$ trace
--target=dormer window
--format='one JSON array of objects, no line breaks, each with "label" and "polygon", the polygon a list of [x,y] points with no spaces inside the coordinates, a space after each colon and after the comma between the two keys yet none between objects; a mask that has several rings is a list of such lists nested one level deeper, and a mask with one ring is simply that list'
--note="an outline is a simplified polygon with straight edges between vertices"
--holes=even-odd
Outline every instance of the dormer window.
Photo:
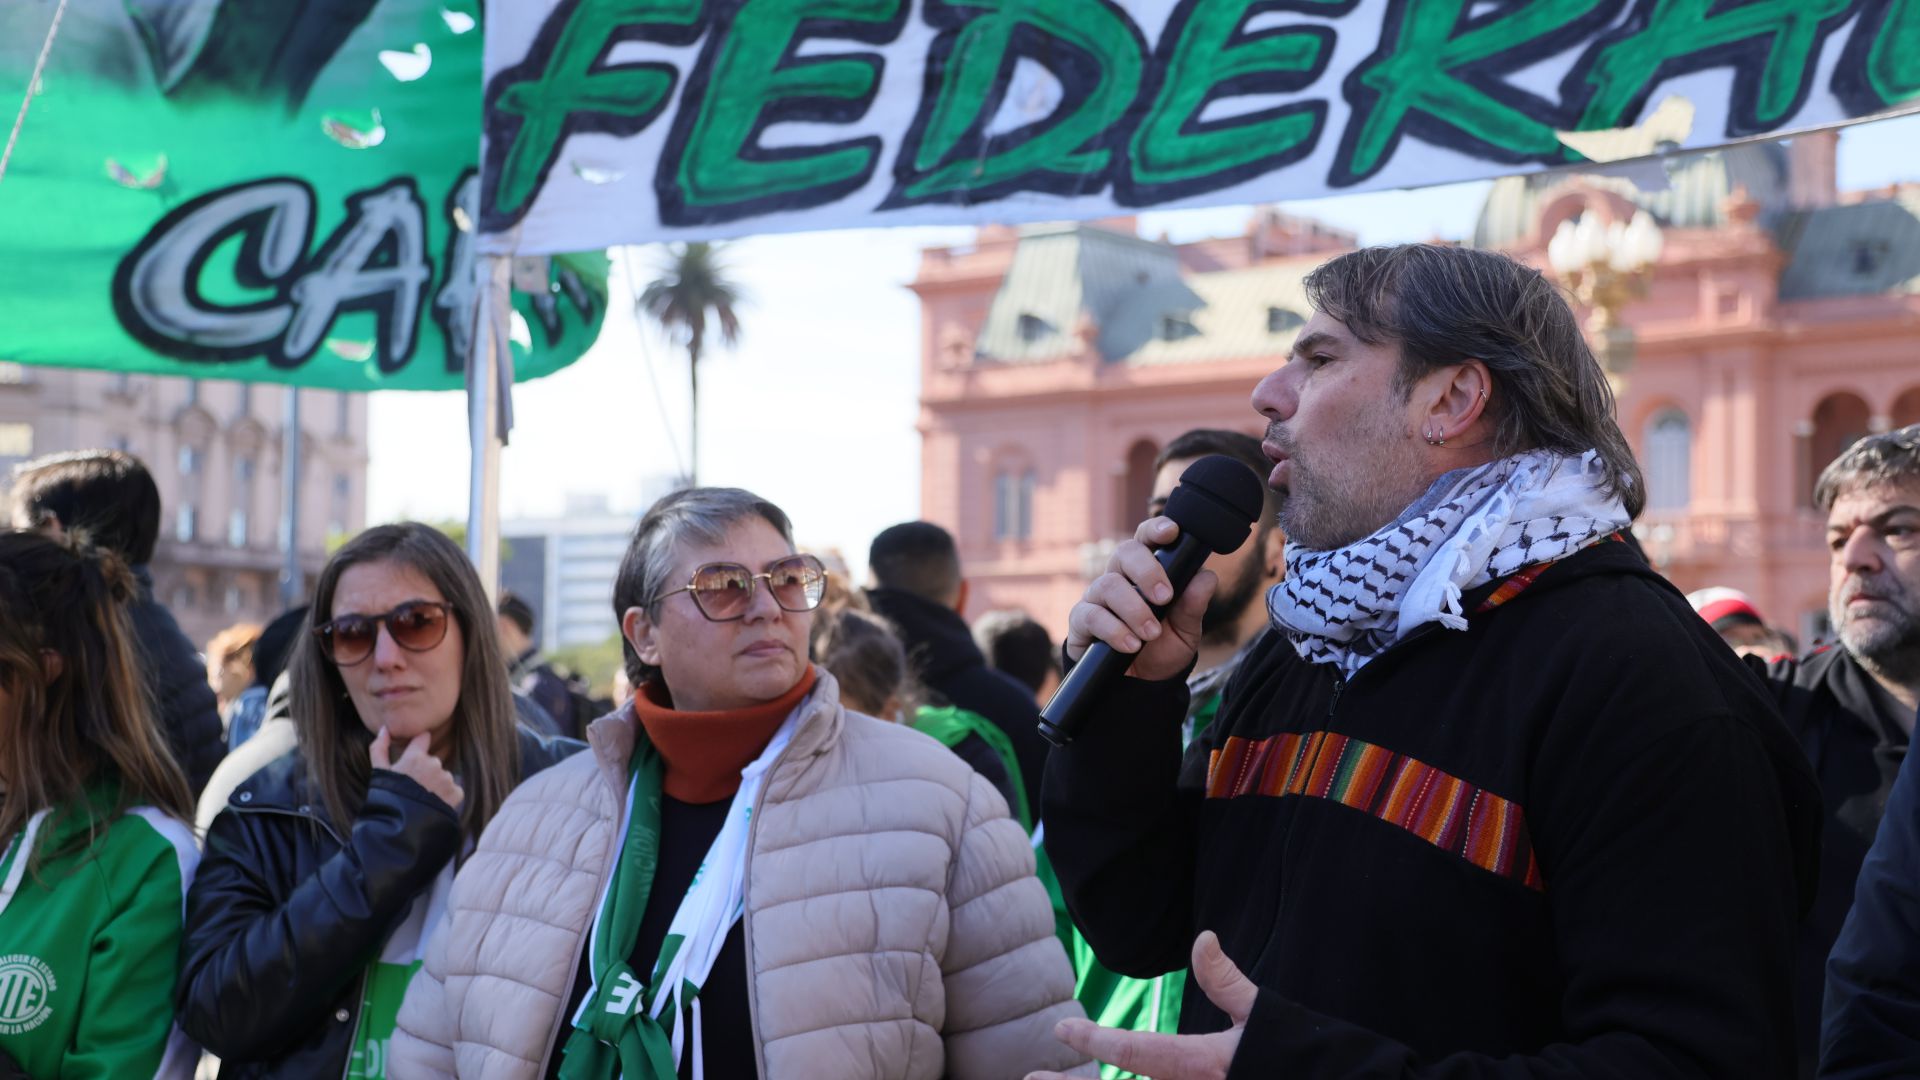
[{"label": "dormer window", "polygon": [[1184,315],[1170,315],[1163,317],[1160,333],[1161,340],[1172,342],[1199,335],[1199,329]]},{"label": "dormer window", "polygon": [[1022,313],[1018,318],[1018,332],[1022,343],[1031,344],[1041,340],[1053,333],[1053,327],[1043,319],[1030,313]]},{"label": "dormer window", "polygon": [[1853,272],[1859,276],[1867,276],[1876,273],[1883,263],[1888,247],[1886,241],[1858,241],[1854,248]]},{"label": "dormer window", "polygon": [[1271,334],[1284,333],[1304,325],[1305,318],[1294,310],[1270,305],[1267,309],[1267,332]]}]

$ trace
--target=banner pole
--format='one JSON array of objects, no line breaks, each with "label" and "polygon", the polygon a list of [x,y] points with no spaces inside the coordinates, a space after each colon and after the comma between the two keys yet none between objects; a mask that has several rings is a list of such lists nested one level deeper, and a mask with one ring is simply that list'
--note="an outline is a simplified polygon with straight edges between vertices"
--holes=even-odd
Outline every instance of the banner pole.
[{"label": "banner pole", "polygon": [[300,488],[303,434],[300,415],[300,387],[288,384],[284,400],[282,436],[282,498],[280,532],[283,560],[279,580],[279,593],[282,609],[291,609],[299,603],[303,592],[303,585],[298,542]]},{"label": "banner pole", "polygon": [[502,440],[500,394],[500,352],[505,346],[498,333],[509,317],[504,309],[511,303],[510,264],[505,256],[486,254],[475,259],[477,293],[472,353],[466,369],[471,451],[470,492],[467,539],[468,552],[491,602],[497,600],[499,588],[499,487]]}]

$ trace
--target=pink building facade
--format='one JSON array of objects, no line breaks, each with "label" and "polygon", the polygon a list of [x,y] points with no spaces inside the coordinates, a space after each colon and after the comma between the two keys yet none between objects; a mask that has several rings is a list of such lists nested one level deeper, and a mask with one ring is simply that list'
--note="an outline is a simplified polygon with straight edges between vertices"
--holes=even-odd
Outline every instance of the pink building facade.
[{"label": "pink building facade", "polygon": [[[1668,166],[1669,188],[1649,194],[1616,177],[1524,177],[1495,183],[1469,241],[1545,266],[1545,243],[1561,221],[1587,214],[1620,221],[1644,206],[1662,226],[1666,247],[1645,296],[1625,312],[1638,344],[1619,399],[1619,416],[1648,476],[1649,508],[1636,528],[1653,561],[1683,590],[1719,584],[1747,590],[1770,620],[1807,640],[1825,632],[1826,551],[1811,492],[1817,471],[1860,435],[1920,421],[1920,186],[1842,195],[1835,191],[1832,135],[1693,156]],[[972,588],[968,617],[996,608],[1024,608],[1057,634],[1086,581],[1143,515],[1154,454],[1171,438],[1197,425],[1261,431],[1247,398],[1257,380],[1281,363],[1308,310],[1299,281],[1315,264],[1354,245],[1354,237],[1312,222],[1262,210],[1242,236],[1180,245],[1134,237],[1131,220],[981,231],[972,247],[928,249],[912,287],[922,299],[922,516],[954,531]]]}]

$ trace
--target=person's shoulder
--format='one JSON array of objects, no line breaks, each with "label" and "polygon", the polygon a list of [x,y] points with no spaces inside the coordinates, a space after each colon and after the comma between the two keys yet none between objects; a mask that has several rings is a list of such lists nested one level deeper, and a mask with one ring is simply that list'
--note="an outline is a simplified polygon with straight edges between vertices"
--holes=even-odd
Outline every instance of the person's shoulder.
[{"label": "person's shoulder", "polygon": [[962,669],[949,679],[945,694],[956,705],[980,714],[1004,727],[1013,722],[1030,723],[1039,715],[1039,706],[1030,690],[1011,676],[982,664]]},{"label": "person's shoulder", "polygon": [[[1676,588],[1637,560],[1622,559],[1617,551],[1591,555],[1584,551],[1549,568],[1510,601],[1499,604],[1493,596],[1482,602],[1496,605],[1484,614],[1492,626],[1531,637],[1548,633],[1538,643],[1564,650],[1573,645],[1586,657],[1634,657],[1717,638],[1710,626],[1700,619]],[[1469,618],[1483,614],[1470,610]]]},{"label": "person's shoulder", "polygon": [[191,825],[158,808],[141,805],[128,808],[113,819],[99,845],[100,863],[111,879],[132,875],[133,881],[124,883],[136,889],[150,887],[160,880],[170,881],[175,887],[177,896],[182,894],[200,860],[200,851]]},{"label": "person's shoulder", "polygon": [[[502,812],[544,802],[564,802],[572,805],[591,806],[599,769],[599,759],[585,744],[569,739],[536,736],[541,747],[540,752],[549,759],[536,770],[530,761],[523,764],[526,775],[509,795],[502,808]],[[522,739],[523,755],[529,744],[524,733]]]},{"label": "person's shoulder", "polygon": [[521,726],[516,728],[521,762],[521,778],[522,782],[538,773],[547,770],[580,753],[587,745],[582,741],[557,735],[545,734]]},{"label": "person's shoulder", "polygon": [[[311,784],[303,754],[296,744],[254,768],[249,775],[235,786],[227,803],[229,807],[245,809],[293,809],[311,804]],[[272,750],[274,744],[268,744],[264,749]]]},{"label": "person's shoulder", "polygon": [[881,719],[849,709],[845,711],[840,741],[843,750],[866,763],[883,765],[892,779],[915,777],[931,781],[963,793],[974,770],[938,740],[910,726]]},{"label": "person's shoulder", "polygon": [[1781,656],[1767,660],[1765,668],[1767,678],[1782,683],[1805,688],[1816,686],[1825,681],[1836,666],[1849,662],[1849,654],[1836,644],[1827,644],[1815,648],[1800,656]]}]

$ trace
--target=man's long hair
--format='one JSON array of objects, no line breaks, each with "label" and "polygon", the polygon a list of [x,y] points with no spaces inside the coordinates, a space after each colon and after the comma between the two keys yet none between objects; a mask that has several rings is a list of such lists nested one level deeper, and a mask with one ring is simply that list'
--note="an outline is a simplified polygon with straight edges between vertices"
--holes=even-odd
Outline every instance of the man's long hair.
[{"label": "man's long hair", "polygon": [[459,811],[465,835],[477,838],[515,785],[520,766],[516,716],[495,618],[475,570],[457,544],[427,525],[411,522],[369,528],[337,551],[319,575],[305,627],[294,646],[290,669],[292,712],[307,770],[336,829],[350,829],[364,801],[371,776],[369,749],[373,738],[357,712],[338,669],[327,659],[313,629],[330,621],[340,575],[354,565],[383,562],[412,569],[430,581],[450,605],[462,632],[465,652],[460,670],[460,692],[451,723],[452,753],[444,766],[458,778],[465,795]]},{"label": "man's long hair", "polygon": [[[6,783],[6,797],[0,800],[0,837],[17,835],[34,812],[73,804],[90,784],[106,781],[118,784],[117,805],[106,810],[110,818],[134,806],[152,806],[189,823],[195,812],[188,784],[165,742],[151,698],[139,671],[128,608],[137,591],[132,571],[117,553],[87,546],[84,531],[56,540],[34,532],[0,531],[0,674],[13,706],[0,715],[0,776]],[[21,853],[28,867],[67,852],[64,848]],[[90,844],[102,823],[97,821],[69,847]]]},{"label": "man's long hair", "polygon": [[1641,471],[1615,418],[1613,393],[1564,296],[1541,272],[1499,253],[1432,244],[1369,247],[1333,259],[1310,273],[1304,283],[1312,306],[1344,324],[1359,339],[1371,345],[1395,344],[1402,350],[1397,384],[1408,395],[1417,381],[1431,371],[1475,358],[1486,364],[1495,385],[1486,406],[1495,432],[1495,451],[1504,456],[1535,448],[1571,455],[1597,450],[1607,469],[1606,493],[1621,498],[1630,517],[1638,517],[1646,497]]}]

